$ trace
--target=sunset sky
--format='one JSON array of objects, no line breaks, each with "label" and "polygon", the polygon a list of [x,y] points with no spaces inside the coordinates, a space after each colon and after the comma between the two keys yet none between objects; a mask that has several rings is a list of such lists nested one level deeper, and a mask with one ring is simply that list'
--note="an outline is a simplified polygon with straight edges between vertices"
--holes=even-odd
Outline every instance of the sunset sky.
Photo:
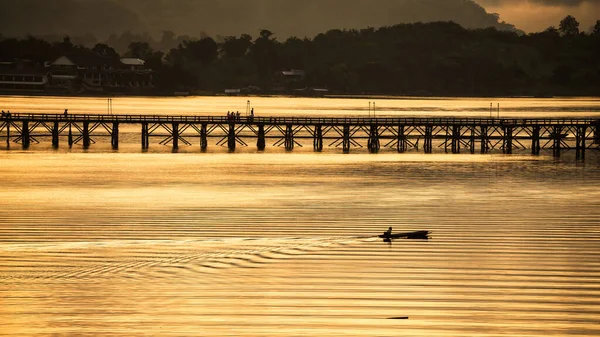
[{"label": "sunset sky", "polygon": [[577,18],[581,24],[580,29],[586,31],[595,24],[596,20],[600,19],[600,0],[475,0],[480,4],[490,13],[496,13],[500,14],[500,19],[515,25],[518,28],[526,32],[533,32],[542,31],[550,26],[558,26],[559,22],[567,15],[571,15]]}]

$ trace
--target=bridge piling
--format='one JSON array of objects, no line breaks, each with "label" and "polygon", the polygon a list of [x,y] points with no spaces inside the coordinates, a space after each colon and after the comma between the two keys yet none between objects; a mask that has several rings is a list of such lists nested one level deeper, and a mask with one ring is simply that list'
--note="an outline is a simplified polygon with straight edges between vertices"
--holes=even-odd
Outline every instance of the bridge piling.
[{"label": "bridge piling", "polygon": [[6,126],[7,133],[6,140],[7,147],[11,146],[10,145],[10,128],[11,122],[9,121],[7,121]]},{"label": "bridge piling", "polygon": [[83,124],[83,136],[82,134],[83,140],[83,147],[85,148],[89,148],[90,144],[89,124],[89,122],[88,121],[84,121]]},{"label": "bridge piling", "polygon": [[506,154],[512,154],[513,144],[513,127],[511,126],[504,126],[503,129],[503,153]]},{"label": "bridge piling", "polygon": [[207,123],[203,123],[201,124],[201,128],[200,143],[201,151],[206,151],[208,146],[207,137]]},{"label": "bridge piling", "polygon": [[540,153],[540,127],[535,125],[532,129],[532,140],[531,151],[532,155],[539,155]]},{"label": "bridge piling", "polygon": [[257,143],[257,149],[260,151],[264,151],[266,147],[265,134],[264,123],[263,125],[262,123],[258,125],[258,133],[257,138],[258,136]]},{"label": "bridge piling", "polygon": [[179,148],[179,123],[172,123],[172,133],[173,149],[176,150]]},{"label": "bridge piling", "polygon": [[428,154],[432,153],[432,149],[433,149],[432,145],[433,141],[433,128],[430,124],[425,127],[424,146],[424,150],[426,154]]},{"label": "bridge piling", "polygon": [[470,154],[475,154],[475,141],[476,143],[475,127],[473,126],[471,126],[469,127],[471,132],[469,145],[470,147]]},{"label": "bridge piling", "polygon": [[481,154],[487,154],[489,150],[489,142],[488,127],[486,126],[482,126],[480,127],[481,137],[481,141],[480,150]]},{"label": "bridge piling", "polygon": [[231,151],[235,151],[236,147],[236,139],[235,128],[235,124],[231,123],[229,125],[228,134],[227,139],[228,137],[228,142],[227,140],[228,145],[228,149]]},{"label": "bridge piling", "polygon": [[553,135],[552,133],[553,139],[553,153],[554,157],[560,157],[561,153],[561,149],[562,131],[562,127],[560,126],[554,126],[553,129]]},{"label": "bridge piling", "polygon": [[315,152],[322,152],[323,148],[323,143],[322,126],[320,125],[316,125],[315,127],[313,143],[313,147]]},{"label": "bridge piling", "polygon": [[113,122],[112,130],[111,135],[111,145],[113,149],[118,149],[119,145],[119,123],[117,122]]},{"label": "bridge piling", "polygon": [[585,126],[579,126],[577,127],[576,138],[576,159],[580,160],[585,159],[586,143],[586,138],[585,140],[587,129]]},{"label": "bridge piling", "polygon": [[461,127],[457,125],[453,125],[452,128],[452,154],[456,154],[460,153],[460,145]]},{"label": "bridge piling", "polygon": [[23,148],[28,148],[30,145],[29,123],[29,121],[25,120],[24,120],[22,123],[22,133],[21,131],[22,144]]},{"label": "bridge piling", "polygon": [[72,147],[73,143],[72,122],[68,122],[69,129],[68,132],[68,143],[69,147]]},{"label": "bridge piling", "polygon": [[343,125],[343,152],[345,153],[349,153],[350,151],[350,127],[348,124],[344,124],[346,125]]},{"label": "bridge piling", "polygon": [[371,126],[370,124],[370,131],[368,143],[368,149],[370,153],[374,153],[374,154],[379,152],[380,146],[379,134],[377,125],[372,124]]},{"label": "bridge piling", "polygon": [[54,121],[53,123],[52,132],[52,145],[54,148],[58,148],[59,144],[59,123],[58,121]]},{"label": "bridge piling", "polygon": [[292,124],[288,124],[286,125],[285,138],[285,148],[288,152],[289,151],[293,150],[294,146],[294,139],[293,128]]},{"label": "bridge piling", "polygon": [[406,142],[405,129],[404,125],[400,125],[399,127],[398,125],[398,130],[397,149],[398,153],[404,153],[406,150]]},{"label": "bridge piling", "polygon": [[141,145],[143,150],[145,150],[149,148],[149,126],[147,122],[142,122],[141,127]]}]

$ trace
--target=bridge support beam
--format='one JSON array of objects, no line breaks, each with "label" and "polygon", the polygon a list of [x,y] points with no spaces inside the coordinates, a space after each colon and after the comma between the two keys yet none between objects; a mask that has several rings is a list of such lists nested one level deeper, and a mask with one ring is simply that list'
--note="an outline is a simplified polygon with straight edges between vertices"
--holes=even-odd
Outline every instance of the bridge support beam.
[{"label": "bridge support beam", "polygon": [[476,139],[475,130],[475,126],[470,126],[471,131],[470,140],[470,144],[469,142],[470,148],[470,152],[471,154],[475,154],[475,145]]},{"label": "bridge support beam", "polygon": [[111,137],[111,145],[113,149],[118,149],[119,145],[119,123],[117,122],[113,122]]},{"label": "bridge support beam", "polygon": [[68,138],[68,143],[69,147],[73,147],[72,146],[74,142],[73,141],[72,124],[71,122],[67,122],[69,123]]},{"label": "bridge support beam", "polygon": [[264,124],[260,123],[262,124],[258,124],[257,147],[258,150],[260,151],[264,151],[266,147],[265,133]]},{"label": "bridge support beam", "polygon": [[228,135],[228,149],[231,151],[235,151],[236,145],[236,139],[235,128],[235,124],[231,123],[229,124]]},{"label": "bridge support beam", "polygon": [[425,127],[424,145],[424,149],[425,153],[429,154],[432,153],[433,145],[433,127],[429,125]]},{"label": "bridge support beam", "polygon": [[506,126],[504,127],[503,128],[503,134],[504,132],[503,139],[503,153],[508,154],[512,154],[513,142],[513,127],[511,126]]},{"label": "bridge support beam", "polygon": [[11,146],[10,145],[10,128],[11,122],[9,121],[7,121],[6,126],[7,133],[6,140],[7,147]]},{"label": "bridge support beam", "polygon": [[576,159],[585,159],[586,143],[586,134],[587,130],[586,126],[577,126],[576,141]]},{"label": "bridge support beam", "polygon": [[537,126],[533,126],[532,133],[532,140],[531,151],[532,155],[539,155],[540,153],[541,146],[540,145],[540,126],[536,125]]},{"label": "bridge support beam", "polygon": [[398,138],[397,149],[398,153],[404,153],[406,150],[406,143],[405,128],[402,124],[401,126],[398,126]]},{"label": "bridge support beam", "polygon": [[83,142],[83,147],[85,148],[89,148],[90,144],[89,126],[89,122],[88,121],[84,121],[83,124],[83,136],[82,134]]},{"label": "bridge support beam", "polygon": [[489,140],[488,127],[486,126],[482,126],[480,127],[481,133],[481,146],[480,144],[481,149],[480,150],[481,154],[487,154],[489,151]]},{"label": "bridge support beam", "polygon": [[370,153],[378,153],[380,148],[380,144],[378,126],[376,125],[370,125],[370,133],[368,143],[368,149]]},{"label": "bridge support beam", "polygon": [[52,145],[55,149],[56,148],[59,146],[59,125],[58,121],[54,121],[53,123],[52,132]]},{"label": "bridge support beam", "polygon": [[323,149],[323,140],[322,129],[322,125],[316,125],[315,128],[313,143],[313,147],[315,152],[321,152]]},{"label": "bridge support beam", "polygon": [[458,125],[453,125],[452,128],[452,154],[456,154],[460,153],[460,137],[461,127]]},{"label": "bridge support beam", "polygon": [[343,152],[345,153],[349,153],[350,151],[350,126],[348,125],[343,125],[343,143],[342,141],[343,148]]},{"label": "bridge support beam", "polygon": [[208,146],[207,137],[207,123],[203,123],[201,124],[200,145],[201,151],[206,151]]},{"label": "bridge support beam", "polygon": [[30,145],[29,123],[29,121],[25,120],[24,120],[22,123],[22,132],[21,136],[22,140],[22,144],[23,148],[28,148]]},{"label": "bridge support beam", "polygon": [[172,127],[173,149],[176,150],[180,147],[178,145],[179,143],[179,124],[177,123],[172,123]]},{"label": "bridge support beam", "polygon": [[287,124],[286,126],[285,137],[285,149],[289,151],[293,150],[294,146],[294,140],[293,127],[291,124]]},{"label": "bridge support beam", "polygon": [[141,145],[143,150],[145,150],[149,148],[149,127],[148,123],[144,122],[143,122],[141,126]]},{"label": "bridge support beam", "polygon": [[560,126],[554,126],[553,131],[553,155],[556,157],[560,157],[561,153],[561,145],[562,131],[562,127]]}]

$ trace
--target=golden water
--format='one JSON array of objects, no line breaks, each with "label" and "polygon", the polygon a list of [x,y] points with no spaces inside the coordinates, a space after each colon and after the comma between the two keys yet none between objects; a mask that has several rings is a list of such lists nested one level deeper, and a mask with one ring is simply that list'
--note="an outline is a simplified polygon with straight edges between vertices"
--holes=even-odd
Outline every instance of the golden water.
[{"label": "golden water", "polygon": [[[287,153],[268,148],[264,154],[251,151],[172,154],[165,150],[142,154],[137,145],[114,152],[93,146],[87,152],[79,148],[54,150],[34,147],[26,152],[15,146],[0,152],[0,335],[135,336],[139,335],[210,336],[600,336],[600,160],[591,150],[585,162],[525,155],[367,154],[312,153],[306,150]],[[291,113],[284,107],[298,104],[300,113],[336,115],[338,106],[350,112],[361,100],[294,100],[274,99],[272,112]],[[390,226],[396,231],[429,230],[434,233],[429,241],[401,240],[389,244],[372,237]],[[101,109],[99,99],[73,99],[73,111]],[[0,102],[23,106],[29,101],[39,103],[61,98],[3,98]],[[135,99],[154,109],[168,106],[162,99]],[[237,98],[211,98],[226,106],[235,105]],[[28,109],[10,108],[11,112],[47,109],[46,103]],[[252,102],[270,102],[268,98],[251,98]],[[328,106],[323,113],[309,106]],[[141,113],[145,109],[118,112]],[[409,316],[406,320],[388,319]]]}]

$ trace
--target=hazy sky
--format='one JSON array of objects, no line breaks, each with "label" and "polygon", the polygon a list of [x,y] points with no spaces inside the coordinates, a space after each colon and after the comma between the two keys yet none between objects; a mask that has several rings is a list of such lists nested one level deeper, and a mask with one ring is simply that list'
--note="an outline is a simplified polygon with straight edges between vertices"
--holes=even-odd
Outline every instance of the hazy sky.
[{"label": "hazy sky", "polygon": [[577,18],[580,23],[580,30],[587,30],[595,24],[596,20],[600,20],[600,0],[475,0],[480,4],[489,12],[500,14],[500,19],[515,25],[518,28],[527,32],[534,32],[541,31],[550,26],[558,26],[559,22],[567,15],[571,15]]},{"label": "hazy sky", "polygon": [[[558,26],[561,20],[568,14],[575,16],[581,22],[580,29],[587,31],[600,17],[600,0],[49,0],[48,0],[0,0],[0,33],[7,36],[40,35],[80,35],[91,33],[102,39],[113,33],[120,33],[125,31],[146,32],[158,36],[165,28],[181,34],[196,36],[206,33],[212,36],[221,35],[257,34],[259,30],[265,28],[275,32],[281,40],[289,36],[310,37],[333,28],[345,29],[383,26],[409,22],[454,21],[468,28],[494,27],[509,30],[514,28],[501,22],[509,23],[526,32],[540,32],[551,26]],[[498,18],[488,13],[499,13]]]}]

